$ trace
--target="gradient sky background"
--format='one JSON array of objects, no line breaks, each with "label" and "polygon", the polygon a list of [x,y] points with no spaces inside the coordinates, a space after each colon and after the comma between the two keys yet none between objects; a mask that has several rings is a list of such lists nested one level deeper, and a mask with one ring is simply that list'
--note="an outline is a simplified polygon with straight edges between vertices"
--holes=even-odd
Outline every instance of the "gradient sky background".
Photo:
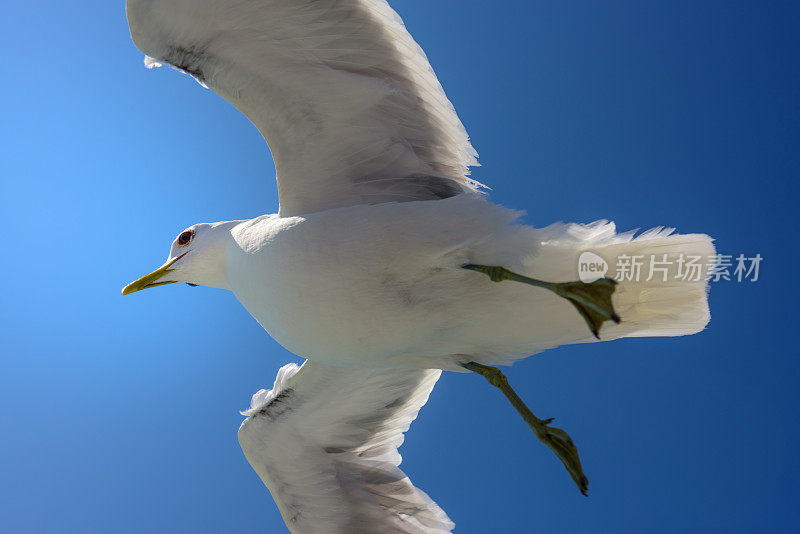
[{"label": "gradient sky background", "polygon": [[[591,486],[590,499],[581,497],[561,465],[531,434],[499,393],[475,376],[444,375],[401,448],[406,472],[446,510],[461,532],[796,532],[800,458],[797,247],[800,6],[797,2],[612,1],[516,2],[398,0],[392,3],[426,52],[482,157],[474,176],[493,187],[492,200],[528,211],[531,225],[611,218],[621,230],[665,224],[714,236],[720,253],[764,256],[759,282],[718,282],[711,289],[712,322],[703,334],[685,338],[628,340],[554,350],[508,368],[509,378],[537,415],[555,418],[576,439]],[[273,164],[256,129],[227,102],[170,69],[147,71],[130,39],[122,0],[81,2],[5,2],[1,8],[0,161],[3,257],[0,266],[0,530],[4,532],[284,532],[278,510],[237,446],[236,431],[252,392],[271,385],[278,366],[297,359],[272,341],[229,292],[176,285],[121,298],[121,286],[160,265],[178,231],[196,222],[248,218],[278,209]]]}]

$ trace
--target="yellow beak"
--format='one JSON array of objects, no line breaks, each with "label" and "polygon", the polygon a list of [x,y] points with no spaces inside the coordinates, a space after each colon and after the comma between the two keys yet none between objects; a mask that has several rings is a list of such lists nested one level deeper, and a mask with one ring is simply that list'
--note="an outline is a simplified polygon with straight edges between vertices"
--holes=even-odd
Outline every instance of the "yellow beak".
[{"label": "yellow beak", "polygon": [[160,278],[173,271],[170,267],[181,258],[187,254],[185,253],[168,262],[153,272],[142,277],[126,286],[122,290],[122,296],[127,295],[147,288],[174,283],[178,281],[159,281]]}]

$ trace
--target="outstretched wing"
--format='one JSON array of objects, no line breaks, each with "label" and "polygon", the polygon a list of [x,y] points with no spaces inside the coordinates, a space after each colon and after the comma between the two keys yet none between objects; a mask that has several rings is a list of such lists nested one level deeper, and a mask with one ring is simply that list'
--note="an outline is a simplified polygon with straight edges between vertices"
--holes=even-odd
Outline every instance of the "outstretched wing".
[{"label": "outstretched wing", "polygon": [[306,361],[301,368],[291,363],[280,369],[272,390],[256,392],[239,432],[239,440],[246,457],[272,494],[289,529],[295,533],[449,533],[454,526],[445,513],[398,468],[401,458],[397,450],[404,440],[403,435],[427,400],[441,372],[436,370],[376,369],[334,367]]},{"label": "outstretched wing", "polygon": [[148,66],[166,63],[188,73],[232,103],[256,125],[269,144],[276,163],[281,216],[289,216],[356,204],[438,199],[477,189],[481,185],[467,178],[469,166],[477,165],[475,152],[462,125],[422,51],[385,0],[127,0],[127,12],[134,44],[147,55]]}]

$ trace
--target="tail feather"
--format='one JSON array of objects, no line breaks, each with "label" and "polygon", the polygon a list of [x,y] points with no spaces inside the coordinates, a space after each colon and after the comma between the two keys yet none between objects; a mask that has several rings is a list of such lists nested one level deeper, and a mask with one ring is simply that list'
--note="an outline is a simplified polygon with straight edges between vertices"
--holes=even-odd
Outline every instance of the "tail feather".
[{"label": "tail feather", "polygon": [[649,230],[634,238],[634,232],[617,234],[613,223],[599,221],[589,225],[560,223],[541,229],[541,248],[526,262],[539,278],[561,281],[587,275],[587,262],[595,262],[595,269],[604,264],[608,268],[605,273],[597,272],[598,277],[603,275],[617,280],[618,285],[612,299],[615,308],[621,318],[620,324],[605,323],[599,335],[604,340],[625,337],[658,336],[678,336],[696,333],[702,330],[710,320],[707,298],[708,288],[707,276],[713,264],[715,250],[710,237],[702,234],[673,234],[674,229],[660,227]]}]

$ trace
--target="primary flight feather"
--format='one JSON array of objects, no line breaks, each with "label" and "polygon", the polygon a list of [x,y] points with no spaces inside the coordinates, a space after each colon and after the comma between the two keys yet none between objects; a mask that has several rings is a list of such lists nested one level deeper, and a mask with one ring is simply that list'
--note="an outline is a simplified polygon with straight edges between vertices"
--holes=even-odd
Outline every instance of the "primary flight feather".
[{"label": "primary flight feather", "polygon": [[[441,510],[401,474],[396,447],[435,383],[439,369],[478,372],[504,393],[536,435],[561,460],[583,494],[589,487],[573,442],[567,433],[532,415],[496,367],[559,345],[634,336],[673,336],[700,332],[709,320],[706,279],[715,254],[711,239],[703,234],[675,235],[671,229],[655,229],[638,236],[616,233],[613,223],[557,224],[538,229],[520,223],[519,213],[489,202],[467,170],[478,162],[465,130],[424,55],[394,11],[382,0],[127,0],[132,38],[150,67],[166,64],[189,74],[233,104],[256,125],[269,144],[275,161],[280,202],[278,213],[253,219],[193,225],[176,237],[165,265],[125,287],[123,294],[175,282],[229,289],[277,342],[308,360],[301,369],[283,367],[272,393],[258,394],[239,435],[246,456],[273,494],[288,527],[295,532],[441,532],[453,526]],[[580,267],[587,253],[602,272],[588,279]]]}]

